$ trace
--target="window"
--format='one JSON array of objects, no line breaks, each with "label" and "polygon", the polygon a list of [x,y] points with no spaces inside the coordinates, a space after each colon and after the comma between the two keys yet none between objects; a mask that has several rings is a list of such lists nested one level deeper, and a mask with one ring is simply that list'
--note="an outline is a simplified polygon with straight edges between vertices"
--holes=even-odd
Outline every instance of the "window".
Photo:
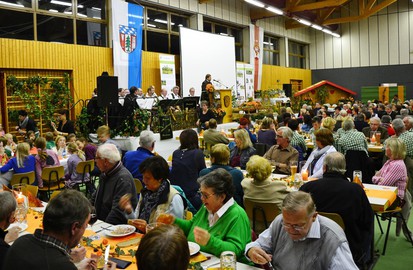
[{"label": "window", "polygon": [[279,40],[279,38],[277,38],[269,36],[264,35],[263,46],[263,63],[266,64],[271,65],[275,65],[279,66],[280,64]]},{"label": "window", "polygon": [[[108,23],[106,14],[107,10],[107,0],[38,0],[34,1],[28,0],[4,0],[0,2],[0,38],[7,38],[46,41],[97,46],[107,46],[107,39]],[[74,9],[74,3],[78,4]]]},{"label": "window", "polygon": [[291,67],[302,68],[306,68],[306,45],[297,43],[289,41],[289,66]]},{"label": "window", "polygon": [[212,22],[206,21],[204,21],[203,26],[204,32],[208,32],[218,34],[230,36],[234,37],[235,43],[235,47],[236,61],[243,61],[242,46],[242,29],[235,28],[230,26],[223,25]]},{"label": "window", "polygon": [[178,55],[180,54],[179,33],[179,29],[181,26],[188,27],[189,25],[189,21],[187,16],[174,14],[165,11],[161,11],[148,8],[145,8],[145,18],[144,31],[145,41],[143,45],[143,50],[157,52],[174,54]]}]

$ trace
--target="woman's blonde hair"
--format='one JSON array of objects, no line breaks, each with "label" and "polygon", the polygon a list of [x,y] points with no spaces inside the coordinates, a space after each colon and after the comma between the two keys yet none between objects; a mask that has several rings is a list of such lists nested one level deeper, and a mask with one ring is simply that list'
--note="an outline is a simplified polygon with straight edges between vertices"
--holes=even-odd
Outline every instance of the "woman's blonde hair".
[{"label": "woman's blonde hair", "polygon": [[79,158],[83,161],[85,161],[85,156],[83,151],[79,149],[76,143],[75,142],[71,142],[67,145],[67,149],[69,153],[73,154],[77,154]]},{"label": "woman's blonde hair", "polygon": [[212,146],[210,154],[211,156],[211,160],[213,157],[214,161],[214,164],[227,165],[228,165],[229,161],[230,153],[229,147],[227,145],[220,143],[213,146]]},{"label": "woman's blonde hair", "polygon": [[59,144],[58,143],[61,138],[65,139],[66,142],[66,138],[63,136],[59,136],[61,135],[57,136],[55,140],[56,148],[58,151],[59,149]]},{"label": "woman's blonde hair", "polygon": [[391,150],[392,158],[395,160],[404,160],[404,159],[406,155],[406,144],[401,140],[397,138],[392,137],[386,140],[386,147],[387,147]]},{"label": "woman's blonde hair", "polygon": [[248,132],[244,129],[242,128],[235,131],[234,132],[234,137],[239,140],[241,141],[241,146],[240,150],[246,149],[253,146],[250,138]]},{"label": "woman's blonde hair", "polygon": [[30,145],[27,143],[23,142],[18,144],[16,150],[16,157],[18,169],[24,167],[24,162],[29,155]]},{"label": "woman's blonde hair", "polygon": [[265,180],[271,175],[272,169],[271,163],[266,159],[262,157],[257,155],[253,155],[249,160],[246,165],[246,169],[248,173],[255,181],[259,181],[260,182]]},{"label": "woman's blonde hair", "polygon": [[336,123],[336,120],[331,117],[327,117],[323,120],[322,125],[323,127],[332,131],[333,131]]}]

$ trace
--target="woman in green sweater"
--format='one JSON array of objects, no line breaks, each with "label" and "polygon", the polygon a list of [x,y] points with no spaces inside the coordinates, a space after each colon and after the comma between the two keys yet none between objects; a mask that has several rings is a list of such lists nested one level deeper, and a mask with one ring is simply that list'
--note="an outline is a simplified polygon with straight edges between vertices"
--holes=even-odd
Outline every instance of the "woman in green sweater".
[{"label": "woman in green sweater", "polygon": [[198,179],[200,186],[200,192],[203,205],[192,220],[175,219],[174,223],[182,229],[187,237],[188,241],[197,242],[200,246],[202,251],[213,254],[218,257],[224,251],[234,251],[239,262],[248,262],[244,256],[244,249],[246,245],[251,239],[251,232],[249,220],[243,208],[238,205],[233,199],[234,189],[231,175],[225,170],[220,168]]}]

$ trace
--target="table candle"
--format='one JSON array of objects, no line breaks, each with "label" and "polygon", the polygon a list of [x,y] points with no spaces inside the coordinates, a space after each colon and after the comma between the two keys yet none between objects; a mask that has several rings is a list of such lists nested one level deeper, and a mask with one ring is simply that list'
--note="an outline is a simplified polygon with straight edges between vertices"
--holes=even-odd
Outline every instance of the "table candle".
[{"label": "table candle", "polygon": [[302,180],[304,181],[308,181],[308,172],[306,169],[304,172],[303,170],[301,174],[302,176]]},{"label": "table candle", "polygon": [[375,135],[373,135],[370,141],[372,142],[370,143],[375,143],[376,142],[376,138]]},{"label": "table candle", "polygon": [[19,204],[23,204],[24,202],[24,198],[22,194],[21,195],[21,191],[18,195],[17,199],[17,203]]}]

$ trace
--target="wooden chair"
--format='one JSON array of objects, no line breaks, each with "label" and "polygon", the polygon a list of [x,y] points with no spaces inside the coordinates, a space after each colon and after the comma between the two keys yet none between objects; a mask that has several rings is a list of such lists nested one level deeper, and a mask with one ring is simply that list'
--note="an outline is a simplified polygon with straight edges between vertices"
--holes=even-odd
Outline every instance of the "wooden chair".
[{"label": "wooden chair", "polygon": [[50,200],[51,200],[57,196],[61,191],[62,190],[55,190],[55,192],[54,190],[50,196]]},{"label": "wooden chair", "polygon": [[[81,189],[79,188],[84,187],[85,189],[85,195],[87,196],[89,192],[88,185],[93,185],[90,174],[93,171],[94,167],[94,160],[89,160],[85,161],[82,161],[78,163],[76,167],[76,171],[77,173],[82,175],[82,182],[78,184],[77,184],[73,187],[80,191]],[[85,181],[86,175],[89,174],[89,181]]]},{"label": "wooden chair", "polygon": [[265,228],[265,229],[269,227],[269,225],[281,212],[276,203],[262,203],[253,201],[244,197],[244,204],[245,210],[248,216],[252,221],[252,228],[256,233],[260,233],[257,230],[256,223],[259,222],[264,224]]},{"label": "wooden chair", "polygon": [[261,143],[256,143],[255,142],[254,147],[256,150],[256,154],[262,157],[263,156],[264,156],[268,149],[268,148],[267,144]]},{"label": "wooden chair", "polygon": [[43,168],[42,173],[43,187],[39,188],[39,191],[44,192],[47,194],[47,198],[50,199],[50,195],[53,191],[62,189],[66,186],[63,180],[64,178],[64,167],[62,166],[49,166],[51,167],[47,167]]},{"label": "wooden chair", "polygon": [[28,185],[27,184],[26,189],[27,191],[31,193],[34,197],[37,197],[39,187],[38,189],[38,186]]},{"label": "wooden chair", "polygon": [[[387,230],[386,232],[382,255],[384,256],[386,250],[388,238],[393,217],[398,218],[401,220],[403,229],[409,231],[406,221],[403,216],[402,213],[402,208],[400,207],[396,207],[395,209],[382,211],[383,212],[376,212],[375,215],[380,228],[381,234],[383,234],[383,230],[380,221],[379,217],[380,217],[384,220],[388,220]],[[410,234],[408,236],[409,240],[413,246],[413,240]]]},{"label": "wooden chair", "polygon": [[10,182],[10,185],[13,186],[13,185],[26,183],[28,185],[32,185],[35,181],[35,172],[33,171],[25,173],[14,173]]},{"label": "wooden chair", "polygon": [[136,193],[139,194],[141,193],[141,191],[143,188],[142,182],[138,179],[136,178],[134,178],[134,182],[136,190]]},{"label": "wooden chair", "polygon": [[323,212],[318,212],[318,214],[319,214],[330,219],[334,221],[344,230],[345,230],[345,226],[344,222],[342,218],[339,214],[335,213]]}]

